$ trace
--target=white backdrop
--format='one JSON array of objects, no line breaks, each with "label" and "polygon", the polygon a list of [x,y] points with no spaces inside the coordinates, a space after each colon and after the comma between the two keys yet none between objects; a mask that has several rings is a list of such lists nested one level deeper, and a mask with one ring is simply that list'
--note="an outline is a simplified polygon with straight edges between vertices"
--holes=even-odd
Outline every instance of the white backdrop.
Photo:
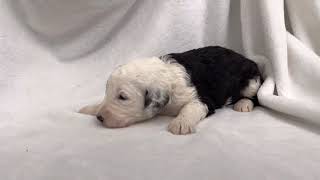
[{"label": "white backdrop", "polygon": [[[320,3],[316,0],[259,0],[165,0],[161,1],[141,0],[120,0],[116,1],[84,0],[1,0],[0,5],[0,143],[0,174],[3,179],[161,179],[235,179],[241,177],[248,179],[319,179],[320,151],[319,127],[320,115],[320,39],[318,35],[320,28]],[[105,82],[111,70],[116,66],[137,57],[148,56],[157,56],[172,52],[179,52],[208,45],[220,45],[228,47],[243,54],[259,63],[266,79],[259,93],[259,99],[264,108],[257,108],[253,113],[239,113],[226,108],[221,110],[200,124],[197,134],[184,137],[173,136],[165,130],[169,118],[162,118],[123,129],[113,130],[103,128],[91,117],[75,113],[81,106],[94,102],[103,97]],[[280,114],[267,109],[272,109],[289,115]]]}]

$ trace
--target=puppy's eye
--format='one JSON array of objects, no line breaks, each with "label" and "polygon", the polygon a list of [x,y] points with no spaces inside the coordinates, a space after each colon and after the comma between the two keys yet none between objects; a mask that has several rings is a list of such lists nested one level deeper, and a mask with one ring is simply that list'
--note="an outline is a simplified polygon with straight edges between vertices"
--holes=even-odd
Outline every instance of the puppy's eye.
[{"label": "puppy's eye", "polygon": [[145,92],[145,96],[147,96],[149,92],[148,91],[147,89]]},{"label": "puppy's eye", "polygon": [[128,97],[123,94],[120,94],[118,97],[118,99],[123,101],[128,99]]}]

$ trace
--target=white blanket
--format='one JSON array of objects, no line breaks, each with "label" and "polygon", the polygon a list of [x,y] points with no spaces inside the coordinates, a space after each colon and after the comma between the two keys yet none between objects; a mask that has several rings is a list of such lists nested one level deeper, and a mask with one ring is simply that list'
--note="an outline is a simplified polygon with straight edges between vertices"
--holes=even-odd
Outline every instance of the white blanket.
[{"label": "white blanket", "polygon": [[[112,180],[123,179],[160,179],[282,179],[320,179],[320,140],[319,136],[320,108],[320,40],[319,36],[320,24],[320,3],[316,0],[240,0],[164,0],[160,1],[142,0],[120,0],[116,1],[84,0],[0,0],[0,176],[2,180],[21,179],[39,180],[44,179],[108,179]],[[95,118],[76,113],[80,107],[98,101],[103,97],[106,79],[114,67],[137,57],[162,55],[167,53],[183,51],[208,45],[219,45],[231,48],[258,62],[266,80],[259,92],[259,100],[264,107],[258,107],[251,113],[240,113],[225,107],[199,124],[198,133],[188,136],[173,136],[165,130],[170,118],[160,117],[148,122],[121,129],[108,129],[101,127]]]}]

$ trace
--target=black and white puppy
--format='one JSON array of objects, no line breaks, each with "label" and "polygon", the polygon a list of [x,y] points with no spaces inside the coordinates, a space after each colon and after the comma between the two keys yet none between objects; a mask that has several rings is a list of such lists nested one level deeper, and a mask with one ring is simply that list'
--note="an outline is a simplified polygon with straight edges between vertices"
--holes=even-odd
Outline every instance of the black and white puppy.
[{"label": "black and white puppy", "polygon": [[257,101],[256,95],[261,83],[261,76],[257,64],[241,55],[231,50],[221,47],[215,46],[211,46],[180,53],[174,53],[159,57],[146,58],[134,61],[119,67],[112,73],[107,82],[105,96],[102,102],[97,105],[87,106],[81,109],[80,112],[97,116],[104,126],[112,128],[116,128],[125,127],[137,122],[143,121],[151,118],[158,114],[163,115],[175,116],[168,126],[168,130],[174,134],[187,134],[195,132],[195,128],[199,121],[214,113],[216,109],[228,104],[234,104],[234,110],[242,112],[248,112],[252,110]]}]

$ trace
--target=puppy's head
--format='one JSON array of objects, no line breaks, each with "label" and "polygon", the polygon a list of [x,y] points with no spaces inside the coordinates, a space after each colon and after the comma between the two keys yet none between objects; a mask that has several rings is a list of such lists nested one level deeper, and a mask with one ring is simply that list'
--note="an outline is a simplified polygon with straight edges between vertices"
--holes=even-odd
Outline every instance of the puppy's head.
[{"label": "puppy's head", "polygon": [[159,84],[153,83],[150,79],[149,74],[147,78],[143,73],[133,70],[129,70],[131,66],[121,66],[113,72],[108,80],[106,88],[105,97],[99,108],[97,114],[97,118],[101,121],[104,126],[112,128],[116,128],[125,127],[137,122],[149,119],[151,118],[161,111],[161,109],[169,102],[169,97],[168,90]]}]

